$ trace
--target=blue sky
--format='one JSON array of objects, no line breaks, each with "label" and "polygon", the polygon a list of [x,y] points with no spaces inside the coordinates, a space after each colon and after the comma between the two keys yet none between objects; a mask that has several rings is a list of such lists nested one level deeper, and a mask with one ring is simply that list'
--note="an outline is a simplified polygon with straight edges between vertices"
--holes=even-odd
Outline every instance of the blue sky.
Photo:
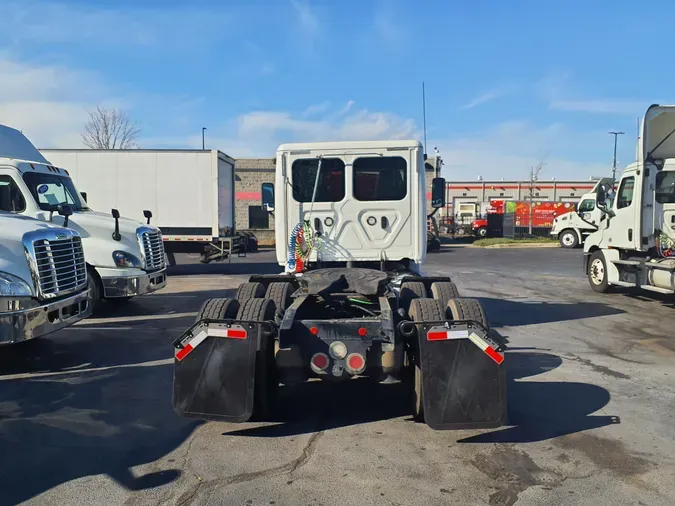
[{"label": "blue sky", "polygon": [[421,82],[426,83],[429,150],[437,145],[446,163],[445,176],[450,179],[525,178],[531,165],[545,161],[541,179],[585,178],[609,172],[613,141],[606,131],[621,130],[618,161],[623,166],[634,159],[637,119],[650,103],[672,103],[672,76],[663,48],[670,44],[668,29],[647,29],[644,20],[673,19],[675,2],[662,0],[627,1],[460,1],[341,0],[213,1],[141,0],[46,2],[1,0],[0,17],[7,29],[0,31],[0,122],[22,129],[40,147],[81,147],[79,136],[88,109],[97,104],[124,108],[142,126],[141,147],[201,147],[201,126],[207,127],[207,145],[235,156],[272,156],[278,143],[290,141],[422,137]]}]

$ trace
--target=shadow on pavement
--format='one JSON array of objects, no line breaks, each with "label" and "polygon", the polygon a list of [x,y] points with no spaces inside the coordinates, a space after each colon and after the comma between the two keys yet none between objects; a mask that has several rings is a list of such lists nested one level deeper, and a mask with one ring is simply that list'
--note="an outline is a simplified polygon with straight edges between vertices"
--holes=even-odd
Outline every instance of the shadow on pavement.
[{"label": "shadow on pavement", "polygon": [[548,439],[614,424],[621,423],[618,416],[591,415],[607,405],[610,399],[610,393],[604,388],[591,384],[574,382],[518,381],[524,378],[538,375],[559,367],[563,361],[560,357],[546,353],[511,352],[507,354],[508,400],[508,427],[462,439],[458,442],[467,443],[519,443],[543,441]]},{"label": "shadow on pavement", "polygon": [[[605,406],[609,400],[609,392],[603,388],[588,384],[571,382],[530,382],[518,381],[523,378],[542,374],[560,366],[562,362],[559,357],[546,353],[517,352],[507,354],[507,384],[509,427],[463,439],[460,442],[484,443],[489,442],[534,442],[619,422],[618,417],[589,415]],[[278,437],[302,434],[411,415],[412,409],[410,388],[407,384],[380,385],[364,379],[332,384],[321,382],[312,382],[282,391],[273,425],[229,431],[224,436]]]},{"label": "shadow on pavement", "polygon": [[621,314],[626,312],[622,310],[605,304],[589,302],[571,303],[523,302],[493,298],[478,298],[484,307],[491,325],[495,327],[508,326],[517,326],[574,320]]},{"label": "shadow on pavement", "polygon": [[[113,352],[114,358],[99,363],[127,365],[103,370],[77,371],[0,381],[0,487],[3,504],[18,504],[59,485],[82,477],[105,474],[129,490],[141,490],[173,482],[181,475],[180,469],[154,470],[146,474],[132,473],[131,467],[156,461],[177,448],[190,434],[198,424],[180,418],[174,414],[171,404],[172,365],[131,365],[132,361],[147,362],[160,355],[167,356],[166,350],[156,351],[159,345],[129,347],[125,341],[123,349],[128,360]],[[70,363],[90,362],[90,348],[80,347],[69,352],[80,356]],[[99,342],[99,346],[110,348],[111,343]],[[55,342],[54,351],[60,351]]]},{"label": "shadow on pavement", "polygon": [[199,263],[191,264],[180,264],[168,267],[167,273],[169,277],[174,276],[207,275],[215,274],[218,275],[241,275],[264,274],[278,274],[283,272],[283,267],[278,265],[272,258],[270,261],[259,261],[253,262],[249,261],[241,262],[232,261],[232,263],[217,263],[203,264]]}]

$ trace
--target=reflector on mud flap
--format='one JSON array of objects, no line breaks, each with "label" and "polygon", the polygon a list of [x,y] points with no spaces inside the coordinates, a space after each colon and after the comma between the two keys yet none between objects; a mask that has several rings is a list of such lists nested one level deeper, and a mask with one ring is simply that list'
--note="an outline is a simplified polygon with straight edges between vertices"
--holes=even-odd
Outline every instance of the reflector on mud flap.
[{"label": "reflector on mud flap", "polygon": [[457,330],[450,330],[444,327],[432,327],[427,333],[427,341],[436,341],[460,339],[469,339],[487,355],[499,365],[505,360],[503,354],[497,351],[497,347],[487,340],[490,338],[483,338],[475,333],[465,329]]},{"label": "reflector on mud flap", "polygon": [[186,343],[182,343],[183,347],[176,350],[175,358],[179,361],[183,360],[186,357],[200,344],[208,337],[222,337],[234,339],[247,339],[247,332],[242,326],[233,326],[225,328],[209,326],[203,329],[196,335]]}]

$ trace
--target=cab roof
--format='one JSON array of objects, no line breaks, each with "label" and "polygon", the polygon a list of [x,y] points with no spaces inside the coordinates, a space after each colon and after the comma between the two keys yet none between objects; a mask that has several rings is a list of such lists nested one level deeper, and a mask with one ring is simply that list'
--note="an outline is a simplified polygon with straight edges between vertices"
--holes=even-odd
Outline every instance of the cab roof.
[{"label": "cab roof", "polygon": [[305,151],[340,150],[365,149],[418,148],[422,148],[421,142],[414,140],[375,140],[373,141],[344,141],[322,142],[296,143],[289,143],[281,144],[276,151]]},{"label": "cab roof", "polygon": [[45,164],[49,163],[43,156],[23,134],[18,130],[4,125],[0,125],[0,158],[6,158],[25,161],[30,161]]}]

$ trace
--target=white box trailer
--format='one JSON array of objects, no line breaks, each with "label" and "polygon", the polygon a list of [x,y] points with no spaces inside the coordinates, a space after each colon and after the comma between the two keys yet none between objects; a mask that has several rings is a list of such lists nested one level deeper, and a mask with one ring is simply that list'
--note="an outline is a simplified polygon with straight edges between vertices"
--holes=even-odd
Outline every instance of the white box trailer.
[{"label": "white box trailer", "polygon": [[143,218],[145,209],[152,213],[151,222],[160,228],[167,253],[200,251],[210,260],[208,252],[216,253],[218,249],[229,251],[232,247],[232,239],[235,235],[234,200],[234,159],[219,150],[144,150],[42,149],[41,154],[53,164],[67,169],[92,208],[101,210],[116,209],[124,216]]}]

